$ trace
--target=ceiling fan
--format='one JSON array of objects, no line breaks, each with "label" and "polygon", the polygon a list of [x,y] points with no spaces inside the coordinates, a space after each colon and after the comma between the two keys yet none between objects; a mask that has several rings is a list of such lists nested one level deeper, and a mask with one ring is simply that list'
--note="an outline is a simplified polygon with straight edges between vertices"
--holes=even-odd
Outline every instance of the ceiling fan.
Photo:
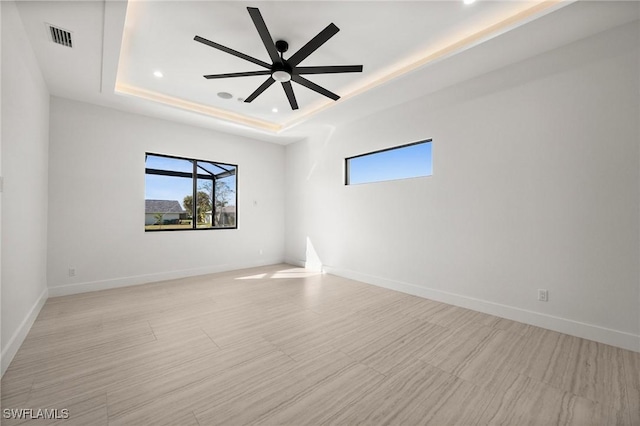
[{"label": "ceiling fan", "polygon": [[288,49],[288,43],[283,40],[279,40],[274,43],[258,8],[246,7],[271,59],[271,64],[196,35],[194,40],[266,68],[266,70],[220,74],[204,75],[205,79],[215,79],[246,76],[269,75],[266,81],[243,101],[249,103],[255,99],[276,81],[281,83],[293,111],[299,108],[292,88],[291,80],[335,101],[341,97],[301,76],[303,75],[317,74],[362,72],[363,65],[313,66],[298,66],[302,61],[315,51],[338,32],[339,28],[332,23],[319,33],[301,48],[287,59],[282,56]]}]

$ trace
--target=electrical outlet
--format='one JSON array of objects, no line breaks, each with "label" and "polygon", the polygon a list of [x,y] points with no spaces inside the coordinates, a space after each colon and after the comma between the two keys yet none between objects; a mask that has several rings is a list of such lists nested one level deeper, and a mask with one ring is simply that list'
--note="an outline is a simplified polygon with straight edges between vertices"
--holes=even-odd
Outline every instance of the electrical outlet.
[{"label": "electrical outlet", "polygon": [[538,300],[544,302],[548,302],[549,298],[548,297],[548,290],[544,289],[538,289]]},{"label": "electrical outlet", "polygon": [[74,267],[70,267],[68,270],[68,273],[69,277],[74,277],[76,274],[76,269]]}]

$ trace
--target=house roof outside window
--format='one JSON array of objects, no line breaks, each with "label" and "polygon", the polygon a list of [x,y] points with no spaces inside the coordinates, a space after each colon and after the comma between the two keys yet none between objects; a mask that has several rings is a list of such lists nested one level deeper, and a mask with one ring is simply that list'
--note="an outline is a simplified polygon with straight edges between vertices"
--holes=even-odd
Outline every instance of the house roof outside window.
[{"label": "house roof outside window", "polygon": [[174,200],[145,200],[145,213],[154,213],[152,214],[161,213],[165,214],[168,213],[184,213],[186,212],[182,207],[178,201]]}]

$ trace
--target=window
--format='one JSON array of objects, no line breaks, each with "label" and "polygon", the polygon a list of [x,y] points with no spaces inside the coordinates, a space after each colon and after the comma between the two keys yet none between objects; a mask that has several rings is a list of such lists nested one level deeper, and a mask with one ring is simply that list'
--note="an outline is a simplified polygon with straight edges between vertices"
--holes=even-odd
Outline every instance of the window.
[{"label": "window", "polygon": [[432,146],[431,139],[414,143],[364,154],[345,159],[345,184],[349,185],[428,176],[432,175]]},{"label": "window", "polygon": [[237,165],[185,158],[181,158],[158,154],[149,153],[145,154],[145,231],[157,231],[207,229],[237,229]]}]

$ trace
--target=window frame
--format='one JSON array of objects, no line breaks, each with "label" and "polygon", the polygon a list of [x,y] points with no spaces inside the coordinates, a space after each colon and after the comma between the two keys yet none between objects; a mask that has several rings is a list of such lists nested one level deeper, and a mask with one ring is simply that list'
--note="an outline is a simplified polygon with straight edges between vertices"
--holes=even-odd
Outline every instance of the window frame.
[{"label": "window frame", "polygon": [[[433,176],[433,171],[431,175],[417,176],[402,178],[382,180],[378,181],[364,182],[353,184],[349,182],[350,178],[350,170],[349,161],[353,159],[377,154],[381,153],[405,148],[417,145],[423,144],[432,143],[432,138],[422,140],[401,145],[396,146],[373,151],[345,158],[344,167],[345,174],[344,175],[344,185],[349,186],[376,183],[418,178]],[[432,161],[432,168],[433,166],[433,159]]]},{"label": "window frame", "polygon": [[[198,182],[200,178],[212,181],[215,188],[215,179],[198,172],[198,162],[214,164],[219,167],[218,165],[234,167],[236,171],[232,174],[236,177],[234,192],[235,198],[235,222],[233,227],[198,227],[196,218],[192,216],[192,224],[191,228],[172,229],[145,229],[145,232],[187,231],[212,230],[223,230],[238,229],[238,165],[234,164],[209,160],[198,159],[151,152],[145,152],[145,177],[148,175],[154,175],[189,178],[192,179],[192,198],[195,206],[197,200]],[[146,160],[149,155],[153,156],[179,160],[184,160],[192,163],[192,172],[186,172],[158,169],[146,168]],[[212,200],[212,222],[214,221],[215,213],[215,200]],[[207,170],[207,173],[212,173]],[[221,169],[225,170],[222,166]]]}]

